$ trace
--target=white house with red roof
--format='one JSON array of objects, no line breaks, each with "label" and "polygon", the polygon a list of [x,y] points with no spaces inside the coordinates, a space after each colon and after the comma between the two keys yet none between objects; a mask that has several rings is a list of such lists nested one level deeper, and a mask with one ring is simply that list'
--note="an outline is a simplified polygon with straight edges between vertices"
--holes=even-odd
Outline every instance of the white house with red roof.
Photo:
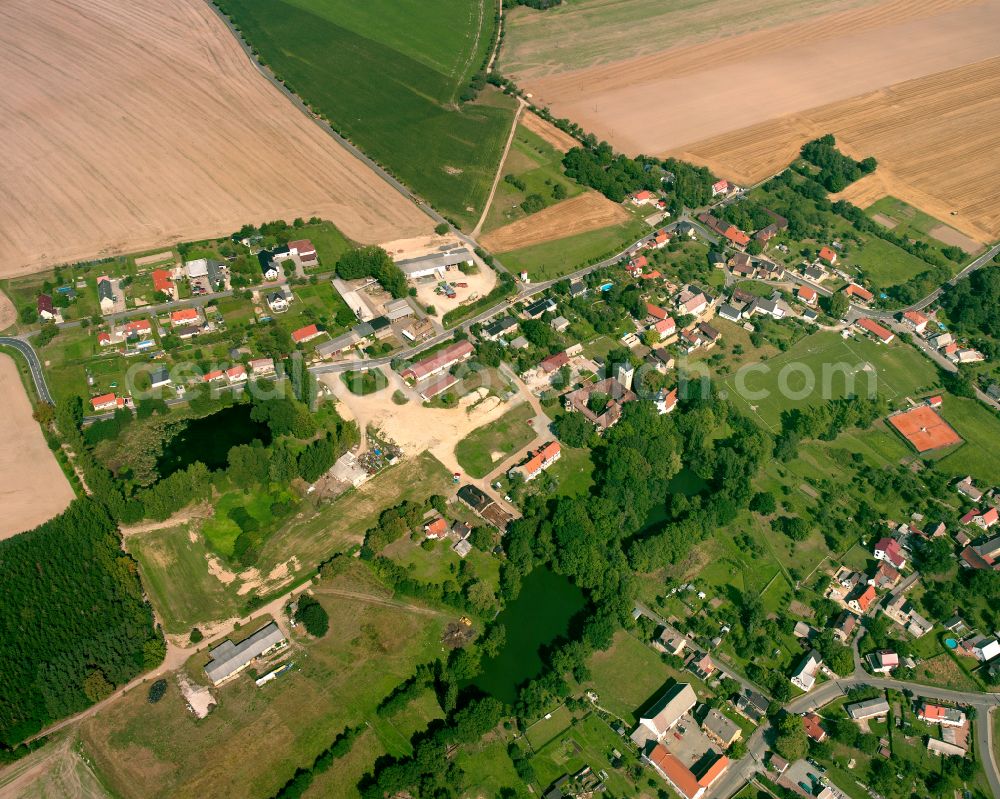
[{"label": "white house with red roof", "polygon": [[677,407],[678,394],[677,387],[667,393],[662,388],[656,398],[655,403],[658,413],[662,415],[671,413]]},{"label": "white house with red roof", "polygon": [[917,333],[923,333],[926,328],[929,321],[927,317],[918,311],[908,311],[903,314],[904,321]]},{"label": "white house with red roof", "polygon": [[511,468],[508,473],[509,476],[520,476],[525,482],[529,482],[537,477],[550,466],[561,458],[561,445],[554,441],[546,444],[530,455],[529,459],[522,464]]},{"label": "white house with red roof", "polygon": [[197,323],[200,319],[200,314],[198,308],[188,308],[171,312],[170,319],[171,326],[175,327],[193,324]]},{"label": "white house with red roof", "polygon": [[91,404],[94,411],[103,411],[121,408],[125,407],[125,402],[124,398],[120,397],[113,393],[109,393],[91,399]]},{"label": "white house with red roof", "polygon": [[632,204],[638,207],[656,203],[658,198],[654,193],[648,190],[642,190],[632,194],[629,199]]},{"label": "white house with red roof", "polygon": [[712,196],[714,197],[727,194],[731,185],[723,178],[712,185]]},{"label": "white house with red roof", "polygon": [[301,239],[288,242],[288,253],[293,256],[298,258],[304,266],[314,265],[319,262],[317,252],[310,239]]},{"label": "white house with red roof", "polygon": [[676,335],[676,322],[670,317],[656,322],[650,328],[658,335],[661,342],[675,335]]},{"label": "white house with red roof", "polygon": [[853,594],[847,600],[848,607],[861,614],[865,613],[878,596],[873,586],[860,584]]},{"label": "white house with red roof", "polygon": [[226,374],[221,370],[214,370],[207,373],[203,377],[203,382],[209,383],[222,382],[226,381]]},{"label": "white house with red roof", "polygon": [[966,721],[966,715],[960,709],[930,704],[923,702],[918,710],[918,718],[923,721],[934,724],[935,723],[944,726],[963,726]]},{"label": "white house with red roof", "polygon": [[448,524],[444,518],[439,517],[424,525],[424,531],[427,538],[432,539],[436,539],[443,538],[447,533],[449,528]]},{"label": "white house with red roof", "polygon": [[247,380],[247,370],[241,363],[226,370],[226,379],[232,384],[242,382]]},{"label": "white house with red roof", "polygon": [[160,292],[168,296],[173,300],[178,300],[177,290],[170,270],[158,269],[154,269],[152,273],[152,279],[154,291]]},{"label": "white house with red roof", "polygon": [[823,246],[818,253],[818,259],[831,266],[835,264],[837,260],[837,255],[834,250],[827,246]]},{"label": "white house with red roof", "polygon": [[99,346],[110,346],[112,343],[112,338],[110,333],[102,331],[97,334],[97,339]]},{"label": "white house with red roof", "polygon": [[797,289],[797,296],[799,300],[812,307],[815,307],[818,301],[818,292],[813,288],[808,286],[800,285]]},{"label": "white house with red roof", "polygon": [[855,323],[858,328],[884,344],[889,344],[894,340],[895,336],[891,331],[874,321],[865,317],[861,317]]},{"label": "white house with red roof", "polygon": [[663,230],[658,230],[653,237],[650,246],[656,249],[661,249],[669,243],[671,239],[670,234]]},{"label": "white house with red roof", "polygon": [[976,511],[974,515],[970,521],[984,530],[988,530],[1000,520],[1000,513],[997,508],[993,507],[981,512]]},{"label": "white house with red roof", "polygon": [[121,327],[120,332],[126,338],[133,336],[144,338],[152,335],[152,330],[151,323],[146,319],[141,319],[128,322]]},{"label": "white house with red roof", "polygon": [[322,331],[319,330],[316,324],[311,324],[296,330],[291,333],[292,340],[297,344],[307,342],[322,335]]},{"label": "white house with red roof", "polygon": [[891,565],[898,570],[900,570],[905,567],[906,559],[899,542],[891,538],[883,537],[875,544],[873,552],[875,559],[887,561]]}]

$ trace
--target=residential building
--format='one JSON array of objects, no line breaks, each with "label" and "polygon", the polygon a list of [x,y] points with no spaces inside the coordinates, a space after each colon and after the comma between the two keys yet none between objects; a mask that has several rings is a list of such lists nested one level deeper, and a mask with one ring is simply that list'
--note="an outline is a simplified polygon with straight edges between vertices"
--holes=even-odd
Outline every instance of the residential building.
[{"label": "residential building", "polygon": [[[584,387],[565,395],[565,407],[567,411],[580,412],[602,431],[612,426],[620,419],[623,405],[627,403],[638,399],[637,395],[625,387],[614,378],[606,379]],[[603,395],[607,397],[607,402],[600,412],[593,411],[589,406],[589,402],[592,395]]]},{"label": "residential building", "polygon": [[937,705],[923,702],[919,707],[917,716],[921,720],[933,724],[940,724],[943,726],[960,726],[965,724],[966,720],[966,716],[964,712],[957,708]]},{"label": "residential building", "polygon": [[125,339],[138,338],[147,338],[152,336],[152,326],[148,319],[132,320],[124,324],[120,329],[120,333]]},{"label": "residential building", "polygon": [[422,360],[403,370],[400,375],[405,379],[418,381],[447,370],[456,364],[468,359],[474,351],[473,345],[467,341],[459,341]]},{"label": "residential building", "polygon": [[924,332],[929,322],[928,318],[918,311],[908,311],[903,314],[903,319],[915,332],[919,334]]},{"label": "residential building", "polygon": [[658,412],[661,415],[670,413],[676,408],[678,396],[677,388],[673,388],[670,392],[666,392],[665,389],[660,389],[654,401]]},{"label": "residential building", "polygon": [[170,314],[170,323],[172,327],[177,327],[186,325],[197,324],[200,320],[200,311],[196,308],[187,308],[175,311]]},{"label": "residential building", "polygon": [[874,295],[866,289],[854,283],[850,283],[845,287],[844,292],[849,298],[855,299],[863,303],[871,303],[874,299]]},{"label": "residential building", "polygon": [[892,565],[895,569],[900,570],[904,568],[906,563],[906,558],[898,541],[887,537],[883,537],[875,545],[873,553],[876,560],[885,561]]},{"label": "residential building", "polygon": [[276,313],[282,313],[288,310],[289,303],[283,292],[273,292],[268,294],[267,299],[267,303],[270,310]]},{"label": "residential building", "polygon": [[700,799],[705,793],[725,771],[728,767],[729,761],[725,755],[721,755],[710,763],[699,777],[663,746],[658,744],[644,757],[678,794],[686,799]]},{"label": "residential building", "polygon": [[226,377],[229,383],[233,384],[247,381],[247,370],[242,364],[238,364],[226,370]]},{"label": "residential building", "polygon": [[743,309],[734,307],[724,302],[718,309],[718,315],[724,319],[735,323],[740,321],[743,313]]},{"label": "residential building", "polygon": [[862,585],[857,588],[849,597],[847,601],[848,607],[859,613],[864,614],[875,600],[877,595],[874,587],[867,585]]},{"label": "residential building", "polygon": [[305,343],[323,335],[323,331],[320,331],[316,324],[311,324],[296,330],[291,333],[291,337],[294,343],[299,344]]},{"label": "residential building", "polygon": [[158,388],[171,384],[171,379],[168,371],[166,367],[159,367],[150,372],[150,384],[151,388]]},{"label": "residential building", "polygon": [[883,326],[866,317],[861,317],[855,323],[857,327],[879,341],[886,344],[890,343],[895,339],[895,334]]},{"label": "residential building", "polygon": [[716,709],[711,708],[701,723],[701,729],[708,738],[725,750],[742,736],[742,729],[733,721]]},{"label": "residential building", "polygon": [[109,393],[91,399],[91,403],[93,411],[104,411],[113,410],[124,407],[125,403],[124,399],[113,393]]},{"label": "residential building", "polygon": [[274,374],[276,369],[273,358],[259,358],[257,359],[252,359],[249,363],[252,376],[256,377]]},{"label": "residential building", "polygon": [[152,272],[152,280],[154,291],[159,292],[167,296],[172,300],[178,300],[178,294],[173,278],[172,271],[163,269],[154,269]]},{"label": "residential building", "polygon": [[744,689],[738,697],[735,705],[737,710],[754,723],[760,723],[766,716],[770,704],[768,699],[764,695],[750,689]]},{"label": "residential building", "polygon": [[892,588],[900,581],[901,577],[900,573],[891,565],[886,561],[882,561],[875,570],[872,576],[869,580],[869,584],[875,588],[884,590]]},{"label": "residential building", "polygon": [[818,253],[818,259],[831,266],[835,264],[837,260],[837,253],[828,246],[823,246]]},{"label": "residential building", "polygon": [[930,753],[936,756],[957,757],[964,757],[967,753],[967,749],[958,745],[929,737],[927,743],[927,748]]},{"label": "residential building", "polygon": [[815,742],[820,743],[827,738],[827,732],[822,726],[820,717],[814,712],[810,712],[803,715],[803,724],[806,734]]},{"label": "residential building", "polygon": [[55,309],[51,295],[45,293],[38,295],[36,305],[39,318],[43,321],[50,321],[55,319],[58,313]]},{"label": "residential building", "polygon": [[539,363],[539,368],[546,374],[550,374],[559,370],[564,366],[568,365],[569,361],[569,356],[563,351],[547,357]]},{"label": "residential building", "polygon": [[844,644],[848,641],[857,625],[858,617],[849,611],[845,610],[840,615],[834,625],[833,631],[834,637]]},{"label": "residential building", "polygon": [[298,259],[304,267],[314,266],[318,264],[318,257],[317,252],[311,240],[307,239],[301,239],[288,242],[288,253]]},{"label": "residential building", "polygon": [[813,288],[809,286],[799,285],[796,292],[798,299],[810,306],[815,306],[818,301],[818,292]]},{"label": "residential building", "polygon": [[211,659],[204,668],[206,674],[213,684],[218,685],[230,679],[246,668],[257,658],[267,654],[285,645],[286,641],[276,623],[272,621],[239,644],[234,644],[228,639],[208,651]]},{"label": "residential building", "polygon": [[525,308],[524,312],[527,317],[533,319],[537,319],[541,317],[547,312],[554,312],[558,309],[556,302],[549,298],[542,298],[530,304]]},{"label": "residential building", "polygon": [[630,195],[629,201],[634,205],[638,207],[656,203],[657,197],[653,192],[646,190],[641,190]]},{"label": "residential building", "polygon": [[982,499],[983,493],[974,484],[971,476],[967,476],[957,483],[955,487],[958,492],[967,497],[973,502],[978,502]]},{"label": "residential building", "polygon": [[497,341],[503,336],[517,329],[518,323],[515,318],[509,316],[505,316],[482,328],[479,337],[491,341]]},{"label": "residential building", "polygon": [[987,662],[1000,655],[1000,643],[996,636],[991,636],[979,642],[974,646],[973,651],[977,659],[983,662]]},{"label": "residential building", "polygon": [[790,679],[793,685],[805,692],[809,691],[814,687],[816,679],[822,665],[822,661],[819,653],[815,650],[810,650],[800,663],[795,672]]},{"label": "residential building", "polygon": [[554,441],[546,444],[530,455],[529,459],[524,463],[510,469],[508,473],[511,477],[518,476],[526,482],[529,482],[537,477],[546,469],[558,460],[561,455],[561,445]]},{"label": "residential building", "polygon": [[846,705],[845,709],[852,720],[864,720],[874,718],[882,718],[887,716],[890,710],[890,706],[883,697],[882,699],[872,699]]},{"label": "residential building", "polygon": [[640,717],[636,728],[631,735],[633,742],[642,749],[648,741],[658,742],[663,739],[672,728],[680,721],[681,717],[690,712],[697,702],[697,697],[690,683],[676,683]]},{"label": "residential building", "polygon": [[114,311],[117,301],[111,281],[107,276],[102,276],[97,279],[97,288],[99,303],[102,314],[108,314]]},{"label": "residential building", "polygon": [[869,655],[869,662],[874,672],[878,673],[887,674],[899,666],[899,657],[896,652],[884,650],[880,650]]},{"label": "residential building", "polygon": [[354,329],[342,335],[320,344],[315,348],[316,354],[325,359],[330,359],[349,351],[362,342],[361,337]]},{"label": "residential building", "polygon": [[424,531],[427,538],[434,539],[442,538],[448,533],[449,527],[447,522],[443,517],[439,517],[424,525]]}]

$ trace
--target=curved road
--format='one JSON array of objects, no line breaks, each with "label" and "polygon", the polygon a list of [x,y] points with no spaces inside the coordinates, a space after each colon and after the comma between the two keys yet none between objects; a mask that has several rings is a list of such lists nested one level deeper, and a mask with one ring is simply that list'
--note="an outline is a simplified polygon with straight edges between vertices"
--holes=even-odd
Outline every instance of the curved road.
[{"label": "curved road", "polygon": [[35,351],[26,338],[0,336],[0,345],[9,346],[22,354],[28,363],[36,390],[40,400],[49,404],[55,404],[46,383],[42,367]]}]

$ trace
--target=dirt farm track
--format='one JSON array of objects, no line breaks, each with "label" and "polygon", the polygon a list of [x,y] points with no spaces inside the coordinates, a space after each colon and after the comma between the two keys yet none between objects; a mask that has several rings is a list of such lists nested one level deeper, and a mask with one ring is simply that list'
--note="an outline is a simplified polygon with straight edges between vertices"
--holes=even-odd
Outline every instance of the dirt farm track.
[{"label": "dirt farm track", "polygon": [[331,219],[351,238],[368,243],[430,231],[430,220],[338,146],[290,104],[257,71],[204,0],[5,0],[0,6],[0,210],[0,276],[38,270],[49,265],[228,233],[248,222],[316,215]]}]

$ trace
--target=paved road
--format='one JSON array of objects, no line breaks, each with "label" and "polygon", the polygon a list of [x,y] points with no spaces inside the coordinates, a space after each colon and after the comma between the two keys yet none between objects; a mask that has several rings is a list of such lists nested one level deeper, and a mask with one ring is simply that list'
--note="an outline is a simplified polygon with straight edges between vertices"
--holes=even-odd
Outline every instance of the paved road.
[{"label": "paved road", "polygon": [[55,404],[46,382],[41,364],[35,351],[26,338],[0,336],[0,345],[8,346],[20,352],[27,360],[35,387],[40,400],[50,404]]}]

